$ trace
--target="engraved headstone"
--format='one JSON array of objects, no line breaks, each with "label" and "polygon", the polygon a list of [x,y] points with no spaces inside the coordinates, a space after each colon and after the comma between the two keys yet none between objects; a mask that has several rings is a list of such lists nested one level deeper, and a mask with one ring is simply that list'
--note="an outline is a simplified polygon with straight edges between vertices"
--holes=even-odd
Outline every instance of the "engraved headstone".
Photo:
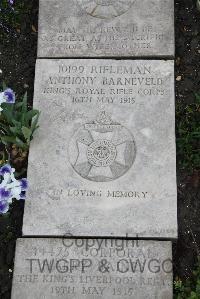
[{"label": "engraved headstone", "polygon": [[56,298],[65,299],[135,299],[144,299],[148,298],[155,299],[172,299],[172,261],[171,242],[157,241],[147,241],[96,239],[54,239],[19,239],[17,242],[12,293],[12,299],[52,299]]},{"label": "engraved headstone", "polygon": [[40,0],[38,55],[40,57],[103,57],[154,56],[174,56],[174,0],[69,0]]},{"label": "engraved headstone", "polygon": [[174,117],[174,61],[148,61],[84,60],[47,60],[41,59],[37,61],[35,87],[34,106],[41,111],[40,126],[30,149],[28,176],[30,186],[25,206],[25,212],[23,230],[24,235],[50,235],[59,236],[67,234],[77,236],[153,237],[176,238],[177,234],[175,150]]}]

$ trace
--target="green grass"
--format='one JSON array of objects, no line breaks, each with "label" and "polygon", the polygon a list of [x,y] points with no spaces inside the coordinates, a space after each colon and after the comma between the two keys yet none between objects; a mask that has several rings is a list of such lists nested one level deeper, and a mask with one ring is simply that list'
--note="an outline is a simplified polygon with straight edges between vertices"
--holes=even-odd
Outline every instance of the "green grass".
[{"label": "green grass", "polygon": [[176,113],[176,120],[177,142],[177,155],[178,165],[180,169],[186,169],[190,171],[200,168],[200,94],[195,94],[195,102],[191,104],[185,105],[182,103],[178,103]]},{"label": "green grass", "polygon": [[174,283],[174,299],[200,299],[200,259],[199,257],[197,265],[195,269],[191,278],[187,280],[183,283],[179,278],[178,280],[178,277]]},{"label": "green grass", "polygon": [[7,0],[1,0],[0,3],[0,27],[1,37],[5,34],[10,34],[20,32],[20,25],[24,15],[30,12],[31,4],[32,6],[32,1],[20,0],[15,0],[13,5],[10,5]]}]

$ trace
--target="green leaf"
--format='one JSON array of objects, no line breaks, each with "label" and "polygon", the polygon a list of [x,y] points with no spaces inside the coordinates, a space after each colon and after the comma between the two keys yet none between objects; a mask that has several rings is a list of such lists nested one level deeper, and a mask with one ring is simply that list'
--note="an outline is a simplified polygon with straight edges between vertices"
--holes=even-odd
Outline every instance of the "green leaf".
[{"label": "green leaf", "polygon": [[8,123],[12,123],[13,115],[12,110],[12,106],[14,105],[10,104],[3,103],[2,106],[3,109],[2,114]]},{"label": "green leaf", "polygon": [[16,127],[9,127],[10,131],[15,135],[20,133],[20,130]]},{"label": "green leaf", "polygon": [[6,145],[12,143],[12,144],[16,144],[19,147],[23,149],[28,149],[28,145],[25,144],[20,138],[12,136],[3,136],[2,138],[1,136],[1,141]]},{"label": "green leaf", "polygon": [[35,109],[31,110],[26,113],[26,120],[28,121],[32,120],[32,118],[39,114],[39,111]]},{"label": "green leaf", "polygon": [[22,114],[21,115],[21,125],[24,126],[26,125],[25,120],[25,113],[24,113]]},{"label": "green leaf", "polygon": [[23,149],[27,149],[28,147],[29,146],[20,139],[21,138],[16,137],[15,142],[16,145]]},{"label": "green leaf", "polygon": [[22,107],[23,106],[23,102],[18,102],[16,103],[15,104],[15,109],[18,109]]},{"label": "green leaf", "polygon": [[3,103],[3,110],[0,116],[0,140],[5,144],[13,143],[22,148],[27,150],[28,148],[34,132],[38,127],[38,120],[40,113],[38,110],[34,109],[28,111],[27,96],[26,92],[22,101],[12,104]]},{"label": "green leaf", "polygon": [[8,135],[9,133],[9,127],[8,126],[1,123],[0,124],[0,131],[3,131],[7,133]]},{"label": "green leaf", "polygon": [[2,87],[3,85],[3,90],[7,89],[7,86],[5,82],[3,82]]},{"label": "green leaf", "polygon": [[33,118],[31,126],[32,133],[34,133],[37,128],[39,128],[38,121],[40,114],[40,112]]},{"label": "green leaf", "polygon": [[30,141],[30,138],[32,134],[32,130],[28,128],[23,126],[22,128],[22,132],[24,136],[27,141]]},{"label": "green leaf", "polygon": [[14,119],[12,119],[12,123],[17,127],[20,128],[21,126],[21,122],[17,121]]},{"label": "green leaf", "polygon": [[22,112],[23,113],[27,112],[27,91],[24,95],[23,99]]},{"label": "green leaf", "polygon": [[15,137],[11,136],[10,136],[1,136],[1,141],[5,144],[14,143],[14,145],[16,140]]}]

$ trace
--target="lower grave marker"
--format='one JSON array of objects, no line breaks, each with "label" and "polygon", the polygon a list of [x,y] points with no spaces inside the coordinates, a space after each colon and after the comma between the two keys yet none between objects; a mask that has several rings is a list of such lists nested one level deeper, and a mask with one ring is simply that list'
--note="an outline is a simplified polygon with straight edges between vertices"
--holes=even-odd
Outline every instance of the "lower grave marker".
[{"label": "lower grave marker", "polygon": [[28,180],[30,185],[26,203],[23,230],[24,235],[62,236],[67,234],[73,236],[124,237],[177,238],[176,177],[174,111],[174,61],[154,61],[80,60],[37,60],[35,87],[34,106],[41,111],[40,127],[31,146],[29,158]]},{"label": "lower grave marker", "polygon": [[18,239],[16,249],[15,266],[12,293],[12,299],[56,299],[54,298],[69,299],[133,299],[137,298],[144,299],[148,298],[153,299],[172,299],[172,255],[171,242],[159,241],[147,241],[131,240],[109,239],[35,239]]}]

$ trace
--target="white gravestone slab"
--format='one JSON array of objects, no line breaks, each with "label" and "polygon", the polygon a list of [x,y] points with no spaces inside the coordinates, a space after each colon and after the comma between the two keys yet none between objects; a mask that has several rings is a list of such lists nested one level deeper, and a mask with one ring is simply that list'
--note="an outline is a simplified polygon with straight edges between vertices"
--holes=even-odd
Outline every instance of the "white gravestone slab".
[{"label": "white gravestone slab", "polygon": [[38,55],[40,57],[120,57],[133,57],[156,56],[161,57],[168,56],[174,56],[174,0],[168,0],[105,0],[40,0]]},{"label": "white gravestone slab", "polygon": [[34,235],[59,236],[63,235],[84,236],[99,236],[165,238],[177,238],[177,211],[176,192],[174,104],[174,61],[141,61],[91,60],[37,60],[35,88],[34,106],[41,111],[40,127],[31,146],[29,159],[28,180],[30,185],[26,203],[23,230],[24,235]]},{"label": "white gravestone slab", "polygon": [[172,263],[171,242],[151,241],[146,241],[94,239],[20,239],[17,242],[12,293],[12,299],[53,299],[57,298],[64,299],[147,299],[172,299]]}]

